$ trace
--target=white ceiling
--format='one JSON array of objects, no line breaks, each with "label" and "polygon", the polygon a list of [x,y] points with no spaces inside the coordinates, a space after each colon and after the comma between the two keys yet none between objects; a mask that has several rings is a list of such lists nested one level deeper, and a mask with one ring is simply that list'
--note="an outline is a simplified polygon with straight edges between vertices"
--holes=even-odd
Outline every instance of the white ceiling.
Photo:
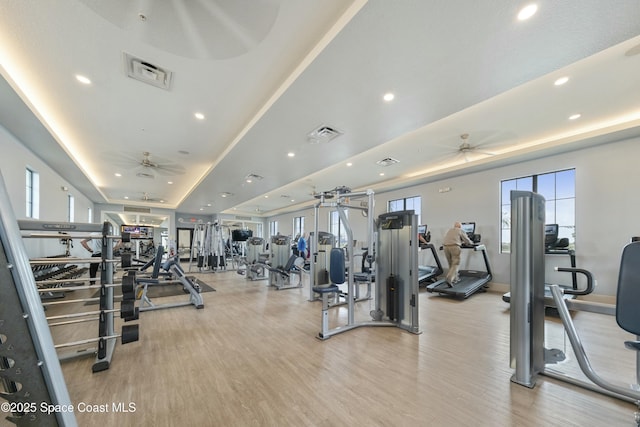
[{"label": "white ceiling", "polygon": [[[523,23],[515,18],[524,1],[420,0],[189,0],[175,1],[24,0],[0,2],[0,71],[6,80],[0,83],[0,123],[95,202],[167,208],[194,214],[232,212],[237,214],[268,215],[299,208],[313,200],[312,193],[340,186],[381,191],[640,134],[640,3],[636,0],[590,0],[537,0],[538,12]],[[168,91],[127,77],[125,72],[125,52],[173,73]],[[322,125],[344,132],[332,142],[310,143],[308,134]],[[400,162],[383,168],[375,162],[390,157]],[[74,77],[79,73],[91,79],[91,85],[80,84]],[[465,132],[472,150],[459,150]],[[553,82],[564,75],[571,79],[557,88]],[[387,91],[396,94],[391,102],[381,100]],[[249,173],[264,177],[247,184]],[[152,166],[141,166],[146,151]],[[582,115],[578,120],[567,120],[574,112]],[[205,115],[204,121],[194,118],[196,111]]]}]

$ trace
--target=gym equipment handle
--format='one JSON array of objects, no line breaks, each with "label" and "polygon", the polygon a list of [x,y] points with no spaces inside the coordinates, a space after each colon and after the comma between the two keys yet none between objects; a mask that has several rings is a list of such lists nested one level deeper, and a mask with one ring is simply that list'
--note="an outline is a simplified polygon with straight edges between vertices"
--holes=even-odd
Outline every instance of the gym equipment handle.
[{"label": "gym equipment handle", "polygon": [[587,280],[587,284],[586,288],[582,290],[578,289],[563,289],[564,294],[573,295],[587,295],[593,292],[594,288],[594,280],[592,274],[588,271],[583,269],[567,267],[556,267],[556,271],[563,272],[579,273],[584,275]]}]

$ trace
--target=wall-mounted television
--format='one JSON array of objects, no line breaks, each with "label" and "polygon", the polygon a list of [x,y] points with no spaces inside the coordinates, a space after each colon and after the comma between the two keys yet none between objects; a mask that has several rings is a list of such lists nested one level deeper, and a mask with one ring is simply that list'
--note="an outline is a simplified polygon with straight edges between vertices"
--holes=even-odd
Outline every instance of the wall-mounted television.
[{"label": "wall-mounted television", "polygon": [[153,239],[153,227],[148,226],[132,225],[121,225],[121,234],[125,233],[129,233],[131,239]]}]

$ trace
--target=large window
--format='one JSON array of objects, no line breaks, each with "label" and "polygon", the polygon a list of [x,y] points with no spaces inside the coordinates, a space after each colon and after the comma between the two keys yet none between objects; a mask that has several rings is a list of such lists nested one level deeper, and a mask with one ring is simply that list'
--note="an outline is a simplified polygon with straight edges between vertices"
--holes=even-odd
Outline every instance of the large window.
[{"label": "large window", "polygon": [[[329,232],[337,237],[338,246],[342,247],[347,245],[348,240],[346,231],[343,223],[340,218],[338,211],[331,211],[330,214],[330,221],[329,219],[330,228]],[[348,211],[345,211],[345,214],[348,218]]]},{"label": "large window", "polygon": [[39,174],[31,169],[27,168],[26,171],[26,217],[28,218],[39,219]]},{"label": "large window", "polygon": [[274,236],[278,234],[278,221],[271,221],[269,224],[269,237]]},{"label": "large window", "polygon": [[569,238],[569,248],[575,248],[575,169],[560,171],[501,181],[501,251],[509,254],[511,243],[511,205],[510,192],[514,190],[533,191],[542,195],[545,199],[545,224],[559,224],[559,238]]},{"label": "large window", "polygon": [[68,221],[70,222],[74,222],[75,220],[75,216],[74,212],[75,208],[75,200],[73,195],[69,194],[68,197]]},{"label": "large window", "polygon": [[414,212],[418,217],[418,224],[421,224],[421,196],[414,196],[414,197],[392,200],[388,201],[388,212],[402,211],[407,210],[414,210]]},{"label": "large window", "polygon": [[305,218],[306,217],[302,216],[300,217],[296,217],[294,218],[293,227],[293,237],[295,238],[298,236],[303,236],[304,234]]}]

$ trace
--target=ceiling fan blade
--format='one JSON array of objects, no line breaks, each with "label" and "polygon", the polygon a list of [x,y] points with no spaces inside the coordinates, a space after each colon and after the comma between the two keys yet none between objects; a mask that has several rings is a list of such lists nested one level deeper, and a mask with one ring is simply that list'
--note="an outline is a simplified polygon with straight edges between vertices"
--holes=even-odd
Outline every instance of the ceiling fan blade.
[{"label": "ceiling fan blade", "polygon": [[101,157],[105,162],[110,163],[116,166],[131,169],[140,165],[140,161],[136,158],[132,156],[126,154],[120,153],[102,153]]},{"label": "ceiling fan blade", "polygon": [[177,175],[181,175],[185,173],[185,168],[179,165],[175,164],[168,164],[164,165],[160,163],[157,167],[153,168],[159,175],[168,176]]}]

